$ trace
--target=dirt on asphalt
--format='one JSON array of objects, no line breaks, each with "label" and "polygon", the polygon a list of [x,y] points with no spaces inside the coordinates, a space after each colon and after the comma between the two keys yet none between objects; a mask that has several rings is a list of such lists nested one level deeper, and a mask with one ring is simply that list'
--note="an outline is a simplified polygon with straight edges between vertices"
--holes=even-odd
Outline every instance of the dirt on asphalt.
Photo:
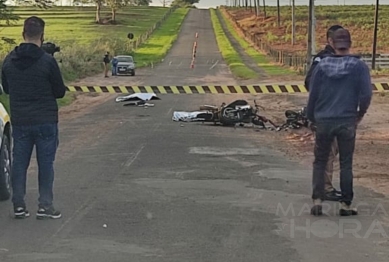
[{"label": "dirt on asphalt", "polygon": [[[389,94],[374,94],[371,106],[358,128],[356,147],[354,158],[354,172],[355,184],[364,186],[380,194],[389,195],[389,162],[385,161],[389,153]],[[261,135],[261,141],[270,147],[284,153],[288,158],[300,162],[303,166],[312,167],[313,157],[314,138],[310,129],[306,128],[301,129],[290,129],[287,131],[260,131]],[[262,104],[266,110],[261,113],[277,124],[282,124],[285,120],[285,110],[300,110],[305,104],[309,95],[305,94],[298,94],[296,95],[263,95],[255,97],[258,103]],[[339,178],[339,161],[336,160],[334,168],[334,178]],[[252,104],[253,98],[247,100]],[[340,184],[335,184],[338,189]],[[267,139],[262,139],[264,135]]]}]

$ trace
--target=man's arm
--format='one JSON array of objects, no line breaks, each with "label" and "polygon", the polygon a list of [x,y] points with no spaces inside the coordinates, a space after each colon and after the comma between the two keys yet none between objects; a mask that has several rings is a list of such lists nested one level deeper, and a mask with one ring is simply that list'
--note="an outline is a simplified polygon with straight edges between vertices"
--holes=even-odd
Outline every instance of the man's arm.
[{"label": "man's arm", "polygon": [[306,87],[307,91],[310,91],[311,85],[310,86],[312,75],[312,74],[314,70],[320,61],[322,59],[318,56],[316,56],[313,61],[311,66],[306,75],[304,83],[305,83],[305,89]]},{"label": "man's arm", "polygon": [[2,85],[4,93],[9,94],[9,89],[8,82],[5,75],[3,68],[2,70],[1,76],[2,84]]},{"label": "man's arm", "polygon": [[312,74],[310,82],[312,83],[312,87],[310,91],[308,100],[307,109],[307,116],[308,120],[314,123],[315,122],[314,115],[314,111],[317,98],[320,91],[320,74],[317,73],[320,71],[319,67],[315,67],[315,68],[312,72]]},{"label": "man's arm", "polygon": [[63,98],[66,92],[66,87],[63,81],[62,75],[58,65],[55,59],[54,58],[52,59],[51,68],[50,82],[51,84],[53,93],[56,99],[57,98]]},{"label": "man's arm", "polygon": [[369,69],[365,63],[363,61],[361,71],[359,74],[360,78],[359,84],[359,116],[360,120],[364,116],[368,109],[370,105],[372,97],[372,86],[370,73]]}]

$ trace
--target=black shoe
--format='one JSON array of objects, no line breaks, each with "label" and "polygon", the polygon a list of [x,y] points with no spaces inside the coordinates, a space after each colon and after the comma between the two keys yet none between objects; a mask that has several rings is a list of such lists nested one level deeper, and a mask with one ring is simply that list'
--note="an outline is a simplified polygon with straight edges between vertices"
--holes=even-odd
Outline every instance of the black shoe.
[{"label": "black shoe", "polygon": [[54,209],[54,207],[50,207],[52,208],[39,208],[36,215],[37,217],[37,219],[47,219],[45,218],[58,219],[62,217],[60,216],[62,216],[60,211]]},{"label": "black shoe", "polygon": [[334,189],[333,191],[327,192],[325,194],[325,200],[330,201],[336,201],[336,202],[340,201],[342,197],[341,192],[338,191]]},{"label": "black shoe", "polygon": [[22,207],[18,207],[14,208],[14,215],[16,219],[23,219],[29,217],[30,215],[27,209],[26,209]]},{"label": "black shoe", "polygon": [[341,203],[342,206],[339,212],[340,216],[354,216],[358,214],[358,212],[355,208],[351,208],[351,206],[344,203]]},{"label": "black shoe", "polygon": [[311,215],[317,216],[321,216],[322,214],[322,205],[314,205],[311,209]]}]

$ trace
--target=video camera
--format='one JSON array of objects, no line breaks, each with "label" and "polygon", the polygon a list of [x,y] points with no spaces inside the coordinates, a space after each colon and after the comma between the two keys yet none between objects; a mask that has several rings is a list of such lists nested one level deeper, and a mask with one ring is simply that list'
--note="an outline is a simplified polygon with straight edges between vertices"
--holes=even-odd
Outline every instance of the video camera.
[{"label": "video camera", "polygon": [[56,52],[60,52],[60,46],[56,46],[54,43],[48,42],[47,43],[43,43],[41,47],[44,51],[53,56]]}]

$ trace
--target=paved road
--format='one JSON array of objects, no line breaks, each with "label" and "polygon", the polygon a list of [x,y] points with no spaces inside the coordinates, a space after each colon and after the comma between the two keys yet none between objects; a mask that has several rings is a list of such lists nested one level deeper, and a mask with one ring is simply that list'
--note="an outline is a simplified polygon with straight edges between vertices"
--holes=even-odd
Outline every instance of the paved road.
[{"label": "paved road", "polygon": [[[135,77],[122,77],[124,76],[105,78],[94,78],[90,77],[77,82],[81,85],[94,85],[98,84],[103,85],[208,85],[227,84],[231,85],[238,84],[231,74],[218,49],[209,10],[198,9],[200,10],[191,10],[186,17],[177,38],[170,51],[163,61],[153,68],[142,68],[138,69]],[[194,42],[197,42],[197,51],[193,69],[191,67],[192,57],[192,53]],[[198,38],[195,37],[198,32]]]},{"label": "paved road", "polygon": [[[340,261],[345,258],[355,262],[376,261],[388,261],[388,239],[381,239],[379,234],[371,233],[368,229],[381,229],[372,223],[376,219],[383,223],[383,213],[388,206],[385,198],[362,188],[357,190],[357,196],[365,202],[364,212],[357,220],[341,219],[335,214],[337,207],[332,205],[328,217],[317,219],[309,216],[310,196],[310,170],[286,159],[281,154],[266,147],[264,141],[265,134],[244,128],[227,128],[191,123],[182,124],[171,121],[172,111],[197,109],[200,104],[217,104],[235,99],[232,95],[204,96],[200,95],[180,96],[164,96],[155,106],[147,109],[136,107],[124,107],[111,100],[72,119],[64,119],[61,123],[61,144],[56,164],[55,203],[63,212],[63,219],[54,221],[39,221],[34,218],[37,195],[36,164],[32,163],[28,184],[27,204],[33,216],[21,221],[12,219],[10,202],[0,202],[0,262],[23,261],[70,261],[74,262],[137,261],[147,262],[158,261],[213,261],[316,262]],[[358,237],[346,231],[361,226]],[[159,75],[150,75],[150,81],[158,81]],[[198,20],[199,25],[208,23],[204,13],[203,20]],[[377,224],[383,225],[382,232],[389,232],[385,224]],[[376,210],[377,204],[382,204],[381,209]]]}]

